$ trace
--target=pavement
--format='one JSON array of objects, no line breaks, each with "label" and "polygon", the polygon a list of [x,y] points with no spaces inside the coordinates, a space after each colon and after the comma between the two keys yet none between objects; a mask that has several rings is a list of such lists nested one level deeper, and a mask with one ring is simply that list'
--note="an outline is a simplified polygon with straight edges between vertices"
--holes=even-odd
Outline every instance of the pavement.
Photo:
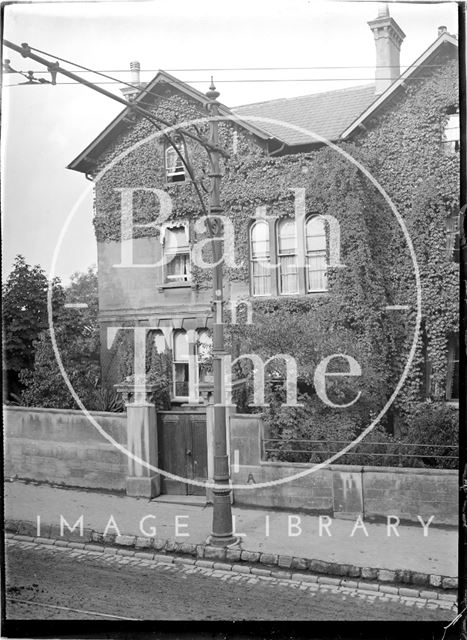
[{"label": "pavement", "polygon": [[[364,577],[397,581],[394,572],[411,572],[429,577],[427,585],[433,587],[455,588],[458,571],[457,551],[458,539],[457,530],[429,526],[425,532],[421,524],[399,526],[391,531],[385,523],[373,523],[344,519],[331,519],[300,513],[271,510],[242,508],[233,504],[235,532],[241,535],[240,549],[251,553],[242,554],[242,560],[258,561],[260,556],[272,554],[281,567],[281,558],[313,559],[325,574],[327,563],[380,570],[378,575],[360,573]],[[120,536],[144,536],[193,545],[206,545],[212,522],[212,507],[207,505],[172,503],[84,490],[66,488],[22,481],[5,482],[4,516],[6,521],[37,523],[39,516],[42,529],[33,535],[48,536],[44,531],[48,525],[60,526],[61,515],[72,526],[83,515],[84,527],[100,533],[116,534]],[[436,577],[443,577],[443,583]]]}]

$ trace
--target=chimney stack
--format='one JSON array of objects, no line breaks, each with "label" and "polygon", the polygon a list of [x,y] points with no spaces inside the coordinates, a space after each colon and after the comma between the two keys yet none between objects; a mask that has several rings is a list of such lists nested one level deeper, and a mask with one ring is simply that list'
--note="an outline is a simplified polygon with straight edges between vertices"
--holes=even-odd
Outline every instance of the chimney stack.
[{"label": "chimney stack", "polygon": [[400,48],[405,36],[404,32],[390,15],[388,5],[389,4],[385,3],[379,9],[377,18],[368,23],[374,35],[376,50],[375,89],[375,94],[379,95],[385,91],[400,75]]},{"label": "chimney stack", "polygon": [[447,32],[447,27],[445,26],[439,26],[438,29],[438,36],[439,38],[442,34]]},{"label": "chimney stack", "polygon": [[134,86],[126,86],[121,89],[123,96],[129,101],[133,100],[143,86],[140,81],[140,63],[137,61],[131,61],[130,64],[130,78],[129,83]]}]

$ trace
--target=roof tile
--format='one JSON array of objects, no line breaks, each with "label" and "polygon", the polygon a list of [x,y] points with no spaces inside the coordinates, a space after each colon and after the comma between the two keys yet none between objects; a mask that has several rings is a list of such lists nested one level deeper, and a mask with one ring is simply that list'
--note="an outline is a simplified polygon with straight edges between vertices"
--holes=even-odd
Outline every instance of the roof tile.
[{"label": "roof tile", "polygon": [[[374,84],[291,98],[280,99],[240,106],[231,110],[238,116],[254,116],[260,118],[268,118],[279,122],[251,121],[251,123],[290,145],[308,144],[318,139],[312,133],[328,140],[336,140],[345,129],[376,99]],[[289,123],[297,128],[287,127]]]}]

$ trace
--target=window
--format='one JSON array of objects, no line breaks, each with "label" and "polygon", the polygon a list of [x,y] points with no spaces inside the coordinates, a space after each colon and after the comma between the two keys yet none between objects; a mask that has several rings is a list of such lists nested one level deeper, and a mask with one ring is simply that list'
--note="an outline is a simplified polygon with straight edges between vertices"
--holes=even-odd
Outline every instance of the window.
[{"label": "window", "polygon": [[324,221],[320,217],[315,216],[307,219],[305,233],[306,239],[306,284],[307,292],[320,291],[325,291],[327,287],[326,254],[326,235]]},{"label": "window", "polygon": [[189,282],[191,278],[190,261],[190,250],[187,238],[187,232],[185,227],[182,226],[178,227],[172,227],[166,229],[164,241],[164,253],[166,257],[165,272],[165,279],[167,283]]},{"label": "window", "polygon": [[463,223],[462,218],[455,210],[446,219],[447,243],[447,260],[459,263],[460,259],[460,225]]},{"label": "window", "polygon": [[460,133],[459,116],[459,112],[457,108],[454,107],[449,110],[448,115],[448,120],[445,128],[443,141],[446,147],[450,151],[455,152],[459,151],[460,145]]},{"label": "window", "polygon": [[186,398],[189,394],[189,374],[188,341],[186,332],[183,330],[174,331],[173,340],[173,389],[174,397],[181,397]]},{"label": "window", "polygon": [[456,333],[451,336],[449,341],[448,350],[447,377],[447,381],[446,396],[447,400],[459,400],[459,335]]},{"label": "window", "polygon": [[278,252],[279,274],[279,290],[280,294],[294,294],[298,293],[297,243],[295,224],[295,220],[282,220],[278,225]]},{"label": "window", "polygon": [[199,375],[199,382],[208,383],[213,381],[212,362],[212,357],[213,339],[210,331],[206,330],[198,330],[197,355],[197,359]]},{"label": "window", "polygon": [[265,220],[259,220],[253,224],[250,230],[250,245],[252,289],[253,296],[263,296],[271,294],[271,281],[270,260],[269,225]]},{"label": "window", "polygon": [[181,140],[175,141],[175,147],[171,145],[168,145],[165,150],[165,159],[166,179],[167,183],[182,182],[186,180],[185,168],[183,163],[175,148],[176,147],[181,154],[185,157],[185,149]]},{"label": "window", "polygon": [[[212,339],[211,332],[205,328],[195,331],[175,330],[172,335],[173,373],[173,397],[177,400],[187,400],[191,401],[198,396],[197,390],[199,383],[212,383]],[[196,360],[190,360],[189,353],[196,355]]]},{"label": "window", "polygon": [[153,335],[155,348],[158,354],[161,354],[165,353],[166,349],[166,341],[165,337],[161,331],[155,331]]},{"label": "window", "polygon": [[314,214],[306,219],[301,229],[297,231],[296,219],[284,218],[276,222],[274,218],[255,220],[250,229],[250,260],[251,294],[255,296],[278,295],[304,295],[308,293],[322,293],[328,291],[327,270],[328,251],[327,242],[328,229],[323,217]]}]

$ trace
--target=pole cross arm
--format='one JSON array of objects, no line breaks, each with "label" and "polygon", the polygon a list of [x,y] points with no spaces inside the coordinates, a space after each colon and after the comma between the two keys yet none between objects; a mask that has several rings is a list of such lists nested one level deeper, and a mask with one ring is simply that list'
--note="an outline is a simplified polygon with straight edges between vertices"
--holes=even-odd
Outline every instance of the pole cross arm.
[{"label": "pole cross arm", "polygon": [[[51,74],[52,78],[51,84],[56,84],[56,74],[59,73],[96,91],[109,98],[137,111],[146,117],[150,117],[155,120],[160,124],[167,127],[172,127],[173,124],[132,102],[130,102],[87,80],[66,69],[62,68],[57,61],[52,62],[34,53],[32,48],[25,42],[20,46],[4,39],[3,44],[7,47],[19,53],[25,58],[29,58],[45,66]],[[196,141],[209,151],[218,152],[226,158],[230,157],[227,151],[217,145],[212,144],[209,140],[190,132],[185,129],[180,129],[179,133]]]}]

